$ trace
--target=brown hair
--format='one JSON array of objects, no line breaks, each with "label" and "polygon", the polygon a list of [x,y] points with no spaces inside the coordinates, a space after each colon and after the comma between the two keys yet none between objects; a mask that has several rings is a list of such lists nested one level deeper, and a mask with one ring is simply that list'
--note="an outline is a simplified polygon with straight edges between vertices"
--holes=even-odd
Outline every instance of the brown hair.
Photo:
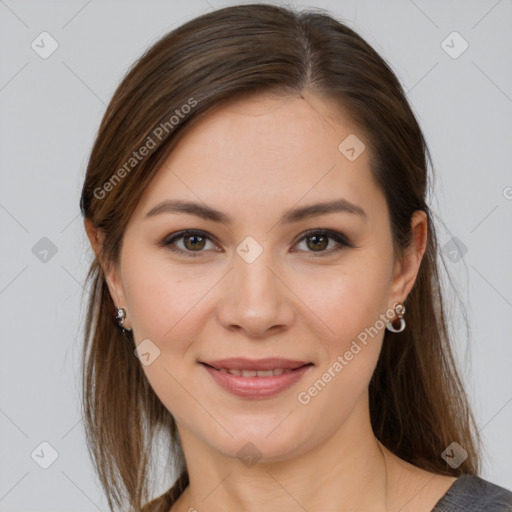
[{"label": "brown hair", "polygon": [[[141,195],[180,138],[207,113],[231,99],[259,93],[298,95],[306,91],[330,98],[347,111],[365,135],[370,148],[372,172],[388,202],[394,247],[397,255],[411,242],[411,216],[416,209],[425,211],[428,221],[428,244],[413,288],[406,301],[407,329],[399,335],[386,331],[381,354],[369,387],[371,423],[376,437],[397,456],[419,467],[443,475],[478,474],[480,438],[452,355],[437,261],[438,249],[432,214],[425,201],[431,185],[427,162],[432,163],[425,139],[398,80],[386,62],[355,31],[320,10],[299,11],[263,3],[222,8],[193,19],[163,37],[140,57],[122,80],[105,112],[90,156],[80,202],[81,211],[104,235],[103,247],[91,265],[87,279],[92,281],[86,321],[83,355],[83,402],[88,446],[112,510],[126,501],[133,510],[168,511],[189,482],[174,418],[151,389],[138,359],[133,355],[134,341],[130,332],[125,339],[113,320],[113,305],[100,261],[110,264],[118,262],[124,230]],[[148,504],[148,481],[153,441],[157,435],[164,436],[170,447],[168,463],[180,476],[168,492]],[[468,457],[458,468],[449,467],[440,454],[455,440],[468,452]],[[144,146],[150,149],[143,158],[134,159],[134,153]]]}]

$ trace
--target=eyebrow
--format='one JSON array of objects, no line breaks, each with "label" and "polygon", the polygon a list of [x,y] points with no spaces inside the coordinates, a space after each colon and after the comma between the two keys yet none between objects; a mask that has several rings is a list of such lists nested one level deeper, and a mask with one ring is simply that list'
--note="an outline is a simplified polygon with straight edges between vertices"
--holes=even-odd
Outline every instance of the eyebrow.
[{"label": "eyebrow", "polygon": [[[300,221],[304,219],[326,214],[343,212],[361,216],[367,219],[367,214],[361,207],[350,202],[344,199],[337,199],[332,201],[322,202],[302,207],[286,210],[282,215],[280,223],[291,223]],[[231,216],[206,205],[198,203],[179,200],[165,200],[154,207],[146,214],[145,219],[163,213],[180,213],[194,215],[203,219],[226,224],[231,225],[233,221]]]}]

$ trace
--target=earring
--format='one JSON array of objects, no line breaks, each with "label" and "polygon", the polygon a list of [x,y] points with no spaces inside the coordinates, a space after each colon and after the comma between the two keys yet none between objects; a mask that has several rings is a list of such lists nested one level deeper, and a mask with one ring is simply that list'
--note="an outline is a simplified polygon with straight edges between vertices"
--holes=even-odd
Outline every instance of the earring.
[{"label": "earring", "polygon": [[397,316],[400,321],[400,327],[397,329],[394,327],[392,322],[387,322],[386,324],[386,328],[390,331],[396,333],[402,332],[405,328],[406,324],[405,319],[404,321],[403,316],[405,313],[405,307],[403,303],[398,303],[395,307],[395,311]]},{"label": "earring", "polygon": [[115,318],[118,324],[118,325],[123,332],[126,331],[131,331],[131,328],[128,329],[123,327],[124,322],[126,318],[126,310],[122,308],[116,307],[115,308]]}]

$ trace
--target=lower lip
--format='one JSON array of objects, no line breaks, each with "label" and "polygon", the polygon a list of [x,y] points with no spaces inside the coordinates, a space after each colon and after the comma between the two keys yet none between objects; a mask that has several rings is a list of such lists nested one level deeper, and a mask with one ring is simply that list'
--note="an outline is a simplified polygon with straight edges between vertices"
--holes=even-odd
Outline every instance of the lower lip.
[{"label": "lower lip", "polygon": [[217,370],[209,366],[202,364],[202,365],[222,388],[237,396],[249,398],[263,398],[273,396],[287,389],[297,382],[314,365],[306,365],[290,372],[275,376],[267,377],[244,377],[235,375]]}]

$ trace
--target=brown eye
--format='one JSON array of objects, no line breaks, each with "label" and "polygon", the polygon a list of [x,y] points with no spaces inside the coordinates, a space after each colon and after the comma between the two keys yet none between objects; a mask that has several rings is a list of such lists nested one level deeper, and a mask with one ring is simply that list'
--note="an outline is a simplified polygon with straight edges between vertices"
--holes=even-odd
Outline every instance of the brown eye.
[{"label": "brown eye", "polygon": [[[177,233],[166,239],[160,244],[164,247],[168,247],[172,251],[183,256],[192,257],[201,256],[202,253],[207,252],[205,248],[208,241],[213,244],[211,238],[207,233],[200,231],[193,231],[189,230]],[[181,247],[178,242],[182,242]]]},{"label": "brown eye", "polygon": [[[335,231],[327,230],[316,230],[307,232],[299,241],[299,245],[304,240],[306,240],[306,247],[305,252],[313,253],[317,253],[318,256],[329,255],[337,252],[345,248],[353,248],[356,246],[344,235]],[[335,242],[334,247],[327,249],[331,241]]]},{"label": "brown eye", "polygon": [[[176,253],[188,257],[198,257],[209,250],[205,247],[209,241],[213,246],[212,250],[217,251],[222,250],[215,247],[212,237],[205,232],[192,230],[186,230],[174,234],[162,241],[160,245],[167,248]],[[305,233],[299,241],[299,245],[304,240],[306,240],[306,249],[300,250],[307,253],[317,253],[318,256],[330,255],[339,251],[345,248],[352,248],[356,246],[344,235],[335,231],[327,230],[315,230]],[[328,248],[331,241],[335,242],[334,247]]]},{"label": "brown eye", "polygon": [[329,240],[328,236],[323,235],[319,235],[315,234],[316,235],[310,235],[306,237],[311,243],[308,242],[308,248],[312,249],[314,251],[320,250],[320,251],[324,249],[328,246]]},{"label": "brown eye", "polygon": [[182,237],[184,241],[184,245],[187,249],[192,251],[204,249],[206,239],[204,237],[197,235],[188,235],[190,236],[186,236]]}]

